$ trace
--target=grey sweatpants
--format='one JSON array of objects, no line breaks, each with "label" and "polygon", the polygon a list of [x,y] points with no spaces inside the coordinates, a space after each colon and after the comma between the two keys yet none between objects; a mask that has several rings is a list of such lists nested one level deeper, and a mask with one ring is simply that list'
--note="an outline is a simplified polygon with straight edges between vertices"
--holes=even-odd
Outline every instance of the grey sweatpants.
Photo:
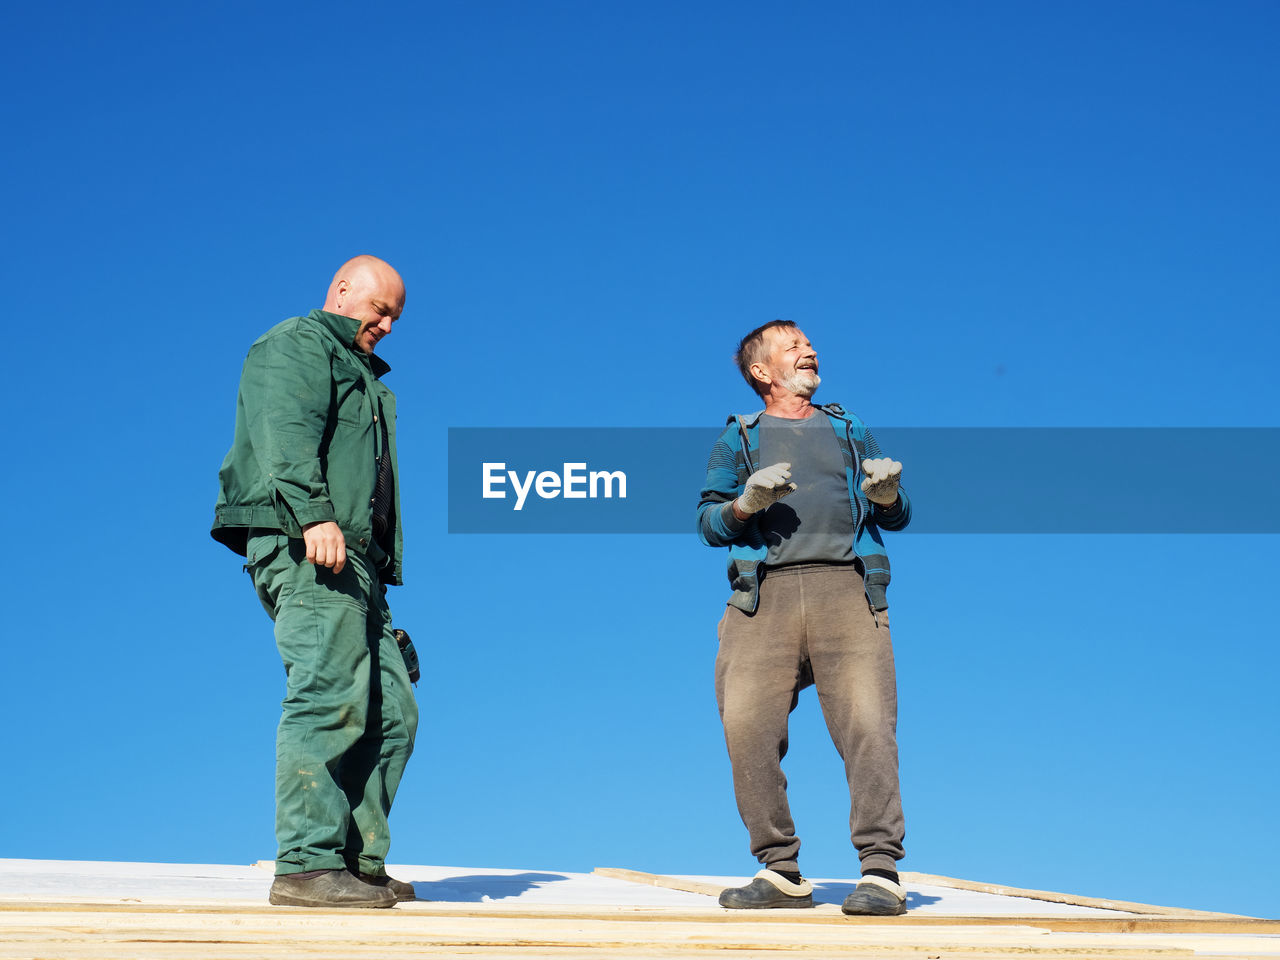
[{"label": "grey sweatpants", "polygon": [[751,850],[760,862],[773,869],[796,870],[799,847],[786,796],[786,779],[780,764],[788,749],[788,718],[805,686],[815,685],[826,724],[845,765],[851,799],[850,834],[865,871],[874,868],[892,870],[903,856],[904,823],[900,799],[896,734],[897,704],[895,671],[886,610],[873,615],[864,593],[862,578],[853,565],[798,564],[768,570],[760,583],[759,605],[754,616],[728,605],[719,626],[720,645],[716,665],[716,692],[730,759],[738,808],[749,833]]}]

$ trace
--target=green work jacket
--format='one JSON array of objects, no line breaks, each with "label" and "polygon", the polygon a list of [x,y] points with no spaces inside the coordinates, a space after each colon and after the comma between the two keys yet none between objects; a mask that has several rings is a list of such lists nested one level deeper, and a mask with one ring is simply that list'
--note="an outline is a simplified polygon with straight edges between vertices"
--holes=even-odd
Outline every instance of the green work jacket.
[{"label": "green work jacket", "polygon": [[[249,528],[274,529],[300,539],[304,524],[334,520],[344,533],[347,549],[368,556],[381,565],[383,582],[402,583],[402,536],[395,438],[395,397],[380,379],[390,368],[383,360],[353,347],[359,321],[318,309],[275,325],[250,347],[241,375],[233,443],[222,465],[212,537],[244,556]],[[389,558],[374,541],[372,507],[379,455],[382,449],[385,422],[394,479],[394,500],[384,543],[391,547]]]}]

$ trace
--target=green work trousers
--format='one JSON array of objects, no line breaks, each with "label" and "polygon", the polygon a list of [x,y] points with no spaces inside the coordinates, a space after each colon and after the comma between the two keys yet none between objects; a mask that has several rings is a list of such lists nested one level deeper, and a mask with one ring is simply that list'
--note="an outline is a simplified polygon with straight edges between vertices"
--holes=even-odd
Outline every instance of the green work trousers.
[{"label": "green work trousers", "polygon": [[286,670],[286,690],[277,737],[276,799],[277,875],[324,869],[345,869],[383,876],[390,838],[387,818],[414,743],[419,710],[392,630],[391,617],[375,568],[365,556],[350,552],[342,573],[308,563],[304,541],[274,534],[249,537],[246,565],[263,606],[275,621],[275,639]]}]

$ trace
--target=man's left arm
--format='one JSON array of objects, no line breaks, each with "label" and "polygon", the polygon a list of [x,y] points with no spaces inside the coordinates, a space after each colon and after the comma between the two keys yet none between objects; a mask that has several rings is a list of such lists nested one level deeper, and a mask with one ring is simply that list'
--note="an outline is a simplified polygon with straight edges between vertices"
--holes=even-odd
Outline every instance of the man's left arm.
[{"label": "man's left arm", "polygon": [[863,461],[864,478],[861,484],[861,490],[867,497],[872,509],[871,521],[882,529],[893,531],[902,529],[909,523],[911,512],[909,497],[899,484],[903,465],[899,462],[886,457]]},{"label": "man's left arm", "polygon": [[881,456],[879,445],[870,431],[866,430],[864,439],[865,447],[871,458],[863,460],[861,465],[864,476],[860,488],[872,507],[871,521],[883,530],[896,531],[904,528],[910,523],[911,509],[909,497],[900,484],[903,465],[892,458]]}]

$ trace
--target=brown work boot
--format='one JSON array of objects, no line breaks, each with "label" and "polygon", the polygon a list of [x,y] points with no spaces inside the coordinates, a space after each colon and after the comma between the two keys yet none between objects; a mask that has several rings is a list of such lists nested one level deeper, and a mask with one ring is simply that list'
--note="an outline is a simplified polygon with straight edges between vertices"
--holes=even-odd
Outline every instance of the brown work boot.
[{"label": "brown work boot", "polygon": [[386,875],[374,875],[359,873],[359,879],[364,883],[388,889],[395,895],[397,902],[412,901],[417,899],[414,887],[411,883],[398,880]]},{"label": "brown work boot", "polygon": [[268,898],[271,904],[310,907],[347,908],[382,908],[394,906],[398,899],[393,891],[384,886],[376,886],[362,881],[344,869],[275,876]]}]

